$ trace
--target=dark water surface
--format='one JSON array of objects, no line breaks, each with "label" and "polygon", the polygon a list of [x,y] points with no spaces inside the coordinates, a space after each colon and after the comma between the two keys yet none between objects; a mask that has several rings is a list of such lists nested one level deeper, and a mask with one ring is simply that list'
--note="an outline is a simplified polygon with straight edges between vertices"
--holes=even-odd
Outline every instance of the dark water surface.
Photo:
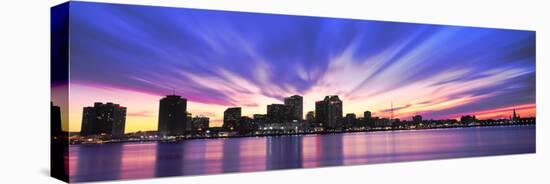
[{"label": "dark water surface", "polygon": [[257,171],[291,168],[307,168],[324,166],[347,165],[450,158],[510,154],[535,153],[535,126],[509,127],[466,128],[408,131],[372,132],[336,134],[324,135],[288,136],[190,140],[177,143],[122,143],[95,145],[71,145],[69,149],[69,171],[71,182],[119,179],[132,179],[171,176]]}]

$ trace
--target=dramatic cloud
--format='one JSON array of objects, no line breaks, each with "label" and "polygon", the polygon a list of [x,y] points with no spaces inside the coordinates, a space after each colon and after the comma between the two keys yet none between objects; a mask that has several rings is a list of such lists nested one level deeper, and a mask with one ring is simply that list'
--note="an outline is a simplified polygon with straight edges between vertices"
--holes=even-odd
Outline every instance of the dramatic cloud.
[{"label": "dramatic cloud", "polygon": [[[145,96],[127,100],[155,99],[137,108],[127,105],[130,112],[157,112],[159,98],[174,91],[190,101],[189,108],[194,115],[206,114],[219,124],[224,109],[229,106],[242,106],[245,115],[256,113],[265,113],[265,105],[272,103],[280,103],[284,97],[296,94],[304,96],[304,111],[314,110],[314,101],[322,99],[326,95],[338,95],[344,100],[344,113],[359,113],[369,110],[380,116],[388,116],[388,109],[393,101],[395,117],[409,119],[414,114],[421,114],[429,118],[454,118],[464,113],[491,113],[498,117],[502,116],[497,109],[507,109],[519,106],[533,108],[523,112],[534,116],[535,90],[535,32],[526,31],[368,21],[216,11],[102,4],[89,4],[83,6],[73,2],[71,17],[71,83],[80,86],[70,91],[82,93],[99,102],[106,99],[93,91],[80,90],[87,88],[101,89],[110,88],[138,93]],[[79,119],[76,112],[73,119]],[[73,107],[78,112],[81,107]],[[157,124],[151,118],[151,124]]]}]

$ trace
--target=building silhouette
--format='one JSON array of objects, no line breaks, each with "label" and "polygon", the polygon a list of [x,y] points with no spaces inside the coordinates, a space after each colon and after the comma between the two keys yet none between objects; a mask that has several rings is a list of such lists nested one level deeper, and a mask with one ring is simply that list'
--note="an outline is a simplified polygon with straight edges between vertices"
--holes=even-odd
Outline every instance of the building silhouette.
[{"label": "building silhouette", "polygon": [[158,132],[159,136],[175,136],[184,134],[188,120],[187,113],[187,99],[181,97],[176,95],[168,95],[160,100],[159,107]]},{"label": "building silhouette", "polygon": [[289,119],[289,111],[290,113],[288,106],[287,106],[283,104],[272,104],[267,106],[267,116],[269,123],[276,123],[281,124],[285,122]]},{"label": "building silhouette", "polygon": [[327,96],[321,101],[317,101],[316,104],[316,117],[319,124],[322,124],[323,127],[330,129],[339,128],[341,127],[341,123],[343,116],[343,103],[336,94],[332,96]]},{"label": "building silhouette", "polygon": [[520,118],[519,114],[515,112],[517,111],[514,109],[513,110],[513,116],[509,119],[514,123],[515,123],[519,122]]},{"label": "building silhouette", "polygon": [[372,113],[369,111],[365,111],[363,117],[364,117],[364,121],[365,125],[370,127],[374,127],[374,122],[372,117]]},{"label": "building silhouette", "polygon": [[245,135],[250,133],[254,130],[258,128],[258,126],[253,120],[253,119],[247,116],[242,116],[237,122],[235,130],[241,135]]},{"label": "building silhouette", "polygon": [[241,107],[232,107],[230,108],[229,108],[224,111],[223,124],[223,128],[231,130],[234,130],[237,126],[237,124],[241,118]]},{"label": "building silhouette", "polygon": [[326,123],[327,119],[327,104],[325,101],[321,100],[322,101],[316,101],[315,106],[315,126],[322,127]]},{"label": "building silhouette", "polygon": [[375,118],[374,122],[374,126],[377,127],[388,127],[393,125],[393,123],[391,119],[389,118]]},{"label": "building silhouette", "polygon": [[476,116],[474,115],[467,115],[465,116],[461,116],[460,121],[461,123],[465,125],[476,122],[477,120]]},{"label": "building silhouette", "polygon": [[192,131],[194,130],[193,119],[192,113],[188,112],[186,112],[186,121],[184,127],[184,133],[187,132]]},{"label": "building silhouette", "polygon": [[51,104],[51,122],[50,120],[51,126],[50,135],[53,137],[60,137],[62,134],[62,125],[61,114],[61,110],[59,106],[55,106],[52,101]]},{"label": "building silhouette", "polygon": [[303,97],[298,95],[294,95],[289,97],[284,98],[284,104],[288,107],[289,115],[290,120],[296,120],[300,121],[303,120]]},{"label": "building silhouette", "polygon": [[345,118],[345,122],[344,126],[345,128],[356,127],[358,126],[357,121],[356,115],[353,113],[349,113],[347,114],[346,114]]},{"label": "building silhouette", "polygon": [[125,123],[126,117],[126,107],[121,106],[110,102],[104,104],[100,102],[96,102],[93,107],[84,107],[83,112],[81,132],[81,136],[100,135],[104,134],[106,135],[110,135],[114,137],[120,137],[124,136]]},{"label": "building silhouette", "polygon": [[308,113],[307,111],[305,122],[306,120],[306,125],[307,123],[310,127],[315,121],[315,112],[313,111],[309,111]]},{"label": "building silhouette", "polygon": [[254,114],[253,117],[253,122],[259,126],[265,126],[263,125],[267,124],[267,115],[265,114]]},{"label": "building silhouette", "polygon": [[209,118],[204,116],[196,116],[192,118],[192,123],[193,131],[204,131],[208,129],[209,127]]},{"label": "building silhouette", "polygon": [[412,120],[414,124],[418,124],[422,123],[423,119],[421,115],[416,115],[412,117]]}]

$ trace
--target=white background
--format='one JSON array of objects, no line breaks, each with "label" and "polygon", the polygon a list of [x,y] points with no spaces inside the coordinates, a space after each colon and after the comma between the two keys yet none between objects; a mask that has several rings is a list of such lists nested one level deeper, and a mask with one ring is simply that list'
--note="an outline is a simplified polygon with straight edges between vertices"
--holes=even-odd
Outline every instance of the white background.
[{"label": "white background", "polygon": [[[313,169],[307,169],[189,177],[177,177],[117,182],[124,183],[274,183],[424,183],[549,183],[550,164],[549,125],[549,91],[548,82],[549,76],[548,51],[550,24],[549,7],[544,0],[490,1],[463,0],[459,1],[425,0],[381,0],[373,1],[359,0],[355,1],[339,0],[322,1],[316,0],[168,0],[162,1],[142,0],[100,0],[104,2],[110,2],[243,11],[378,20],[384,20],[425,23],[537,30],[537,154],[397,163]],[[49,32],[49,7],[64,2],[60,0],[12,1],[0,1],[0,100],[0,183],[62,183],[49,177]]]}]

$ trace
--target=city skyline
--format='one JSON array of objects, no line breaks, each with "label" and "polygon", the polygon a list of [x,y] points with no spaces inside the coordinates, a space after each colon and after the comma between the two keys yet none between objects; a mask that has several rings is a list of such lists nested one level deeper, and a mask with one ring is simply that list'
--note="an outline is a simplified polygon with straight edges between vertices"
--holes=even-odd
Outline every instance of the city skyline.
[{"label": "city skyline", "polygon": [[[376,118],[387,119],[393,122],[393,120],[411,122],[423,121],[422,114],[415,114],[409,118],[387,117],[378,117],[372,114],[370,110],[366,109],[361,113],[353,113],[343,112],[343,100],[339,99],[337,95],[327,95],[324,99],[316,101],[315,111],[308,111],[308,113],[312,112],[314,117],[312,121],[308,121],[307,114],[305,118],[297,118],[295,114],[297,110],[291,107],[303,104],[302,97],[298,95],[294,95],[284,98],[285,100],[296,99],[300,99],[300,101],[295,103],[287,102],[284,104],[267,104],[265,113],[261,113],[250,115],[241,115],[242,107],[234,106],[225,108],[221,126],[210,126],[209,116],[200,115],[192,115],[192,112],[187,111],[187,98],[175,95],[175,90],[171,95],[167,95],[159,100],[159,105],[158,128],[151,131],[158,131],[158,134],[163,136],[172,135],[182,135],[184,131],[191,131],[196,125],[186,118],[196,118],[206,120],[206,124],[197,126],[214,127],[221,127],[229,129],[227,122],[231,124],[231,131],[241,119],[246,117],[252,120],[259,116],[267,117],[268,119],[272,116],[286,119],[271,119],[276,121],[271,123],[276,123],[282,125],[289,122],[296,121],[305,125],[312,126],[332,127],[333,128],[347,126],[342,124],[336,125],[338,120],[340,123],[351,117],[355,120],[361,119],[361,122],[366,121],[365,116],[369,119]],[[90,122],[84,122],[85,119],[93,118],[92,115],[88,115],[84,113],[93,109],[102,108],[95,111],[107,112],[119,109],[123,110],[122,125],[124,130],[126,114],[126,107],[110,102],[94,102],[94,106],[83,107],[82,127],[86,124],[90,127]],[[520,118],[521,110],[514,107],[508,117],[502,116],[493,120],[511,120],[515,121]],[[492,118],[478,119],[475,114],[463,114],[459,117],[451,119],[462,122],[465,117],[483,121],[494,119]],[[139,132],[145,130],[140,130],[133,132],[120,132],[120,128],[116,128],[116,122],[106,126],[113,126],[113,131],[116,132],[116,136],[121,136],[123,134]],[[81,136],[84,131],[90,132],[92,127],[82,128],[80,134]],[[423,120],[436,121],[449,119],[428,119]],[[169,124],[165,118],[173,118]],[[112,110],[103,109],[109,106]],[[272,111],[275,105],[278,110]],[[534,118],[534,116],[527,116],[527,118]],[[168,126],[182,126],[168,128]],[[105,116],[108,114],[102,114],[99,116]],[[327,108],[324,110],[318,109],[320,108]],[[271,115],[269,113],[277,113]],[[111,134],[109,131],[105,133]],[[330,111],[337,111],[332,113]],[[337,108],[333,110],[329,109]],[[321,124],[326,123],[326,125]]]},{"label": "city skyline", "polygon": [[[177,95],[186,97],[189,113],[210,117],[212,126],[221,126],[225,108],[233,106],[242,107],[242,115],[265,114],[266,104],[284,104],[284,98],[296,94],[304,97],[302,119],[306,113],[315,109],[315,102],[328,94],[337,95],[345,101],[343,113],[354,113],[360,118],[365,110],[370,110],[373,116],[389,117],[390,102],[394,104],[394,118],[409,119],[417,113],[428,119],[455,119],[466,114],[474,114],[481,118],[506,118],[514,107],[524,117],[536,115],[535,94],[535,32],[466,27],[349,20],[341,19],[275,15],[151,7],[110,6],[101,4],[92,4],[88,6],[74,6],[72,36],[83,39],[71,40],[71,74],[69,84],[69,131],[80,131],[82,108],[96,101],[111,101],[127,106],[126,132],[156,130],[158,118],[158,101],[174,89]],[[234,24],[227,23],[237,19],[242,21]]]}]

